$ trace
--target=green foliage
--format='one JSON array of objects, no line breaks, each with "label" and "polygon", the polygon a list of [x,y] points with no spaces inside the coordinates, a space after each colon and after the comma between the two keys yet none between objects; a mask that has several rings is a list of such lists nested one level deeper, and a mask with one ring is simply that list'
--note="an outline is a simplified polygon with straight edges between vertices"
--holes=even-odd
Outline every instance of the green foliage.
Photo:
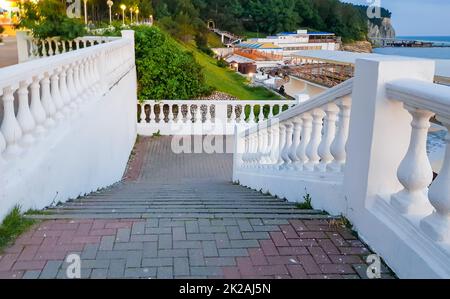
[{"label": "green foliage", "polygon": [[217,66],[221,67],[222,68],[226,68],[228,65],[228,63],[223,59],[221,59],[217,61]]},{"label": "green foliage", "polygon": [[204,76],[202,68],[196,61],[192,53],[184,50],[169,36],[156,27],[140,26],[135,26],[135,50],[138,79],[138,89],[139,99],[190,99],[209,94],[212,90],[205,82]]},{"label": "green foliage", "polygon": [[306,193],[303,197],[304,202],[300,203],[297,203],[296,206],[299,209],[305,210],[309,210],[313,209],[312,204],[312,199],[309,193]]},{"label": "green foliage", "polygon": [[29,29],[35,38],[44,39],[50,37],[59,37],[64,40],[70,40],[85,35],[86,31],[84,24],[78,19],[72,19],[67,16],[65,6],[62,1],[54,0],[42,0],[35,3],[31,1],[27,1],[22,3],[20,8],[24,11],[18,27]]},{"label": "green foliage", "polygon": [[15,206],[11,212],[5,217],[0,227],[0,251],[12,243],[13,240],[32,226],[35,222],[34,220],[25,218],[22,214],[20,206]]}]

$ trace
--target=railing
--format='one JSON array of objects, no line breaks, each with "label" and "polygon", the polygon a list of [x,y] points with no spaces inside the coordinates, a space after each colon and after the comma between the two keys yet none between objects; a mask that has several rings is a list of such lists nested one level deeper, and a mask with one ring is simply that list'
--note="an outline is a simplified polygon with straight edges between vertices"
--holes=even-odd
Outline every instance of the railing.
[{"label": "railing", "polygon": [[17,43],[19,62],[23,62],[28,60],[56,55],[74,50],[75,50],[109,42],[119,39],[119,37],[93,36],[86,36],[77,38],[73,40],[62,40],[57,37],[42,39],[33,38],[27,31],[19,31],[16,36],[17,38]]},{"label": "railing", "polygon": [[214,100],[169,100],[159,101],[149,100],[138,104],[138,132],[143,135],[150,135],[159,131],[162,135],[168,135],[191,134],[195,131],[199,134],[212,130],[219,134],[234,134],[234,127],[236,124],[247,125],[255,124],[273,116],[284,110],[289,108],[296,104],[296,101],[286,100],[248,101]]},{"label": "railing", "polygon": [[[98,98],[134,66],[134,48],[132,38],[128,34],[135,34],[124,31],[124,37],[112,42],[78,50],[0,69],[0,94],[3,106],[3,116],[0,129],[0,160],[11,161],[26,149],[30,148],[39,139],[45,138],[47,132],[52,130],[76,115],[77,112],[84,103],[94,101]],[[14,106],[18,106],[17,115]]]},{"label": "railing", "polygon": [[[239,137],[244,139],[243,152],[238,165],[243,168],[272,168],[277,170],[282,169],[294,172],[302,171],[321,172],[341,172],[345,163],[346,153],[345,147],[348,135],[351,100],[350,96],[353,81],[350,80],[332,89],[328,90],[311,100],[282,113],[276,117],[262,122],[256,127],[249,128]],[[336,129],[336,124],[338,115],[340,120]]]},{"label": "railing", "polygon": [[[412,117],[411,128],[411,137],[407,152],[398,169],[397,174],[398,179],[404,188],[391,196],[391,204],[402,214],[416,215],[421,218],[420,225],[424,232],[435,241],[450,243],[450,136],[448,132],[450,132],[450,87],[417,80],[398,80],[387,83],[387,96],[393,100],[402,102],[405,108]],[[430,120],[433,116],[447,128],[446,145],[446,151],[441,170],[434,181],[432,168],[428,158],[426,144]]]},{"label": "railing", "polygon": [[[343,214],[350,220],[361,237],[378,253],[400,277],[450,277],[450,133],[450,87],[433,83],[434,63],[429,61],[388,57],[388,59],[375,58],[357,60],[355,77],[325,92],[274,117],[242,130],[235,135],[235,146],[233,168],[233,182],[293,201],[302,201],[305,194],[311,195],[314,208],[323,209],[335,215]],[[441,169],[434,175],[427,152],[427,139],[431,121],[446,127],[445,150]]]}]

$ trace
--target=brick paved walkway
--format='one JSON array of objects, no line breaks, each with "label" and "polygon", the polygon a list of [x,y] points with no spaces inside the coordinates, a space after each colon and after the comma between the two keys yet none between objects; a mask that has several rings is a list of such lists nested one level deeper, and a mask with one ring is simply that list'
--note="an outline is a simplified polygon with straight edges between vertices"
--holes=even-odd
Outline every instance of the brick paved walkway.
[{"label": "brick paved walkway", "polygon": [[[230,154],[186,154],[176,155],[170,152],[170,137],[142,138],[136,147],[123,182],[105,190],[67,203],[53,210],[54,214],[35,216],[45,219],[31,230],[17,239],[14,245],[0,255],[0,278],[66,278],[66,257],[74,252],[81,256],[82,277],[87,278],[365,278],[365,257],[371,252],[346,229],[337,225],[335,221],[317,211],[296,209],[294,205],[230,183],[232,162]],[[385,268],[383,277],[392,277]]]}]

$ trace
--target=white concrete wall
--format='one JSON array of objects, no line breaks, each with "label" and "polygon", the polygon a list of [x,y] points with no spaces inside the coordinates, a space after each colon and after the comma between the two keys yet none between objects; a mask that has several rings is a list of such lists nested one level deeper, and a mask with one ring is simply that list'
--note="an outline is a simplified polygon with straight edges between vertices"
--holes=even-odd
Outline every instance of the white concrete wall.
[{"label": "white concrete wall", "polygon": [[62,202],[110,185],[121,180],[130,154],[136,138],[136,75],[134,67],[100,99],[91,101],[82,107],[78,114],[61,122],[34,146],[20,155],[8,169],[0,169],[0,220],[17,204],[21,205],[23,210],[43,208],[53,203]]}]

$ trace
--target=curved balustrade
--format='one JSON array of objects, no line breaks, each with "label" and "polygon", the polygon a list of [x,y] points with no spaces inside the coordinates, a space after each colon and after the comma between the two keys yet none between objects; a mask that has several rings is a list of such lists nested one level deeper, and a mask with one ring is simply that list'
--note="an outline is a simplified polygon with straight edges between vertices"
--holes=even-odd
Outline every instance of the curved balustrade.
[{"label": "curved balustrade", "polygon": [[346,153],[345,147],[348,136],[352,84],[351,80],[327,91],[315,98],[302,104],[283,112],[275,117],[266,121],[262,121],[257,125],[246,130],[241,137],[245,139],[245,149],[241,161],[241,167],[248,168],[254,167],[259,168],[270,168],[278,170],[316,172],[342,172],[345,163]]},{"label": "curved balustrade", "polygon": [[[0,69],[0,94],[3,105],[3,116],[0,127],[0,161],[16,156],[44,137],[49,132],[63,122],[67,122],[69,118],[75,116],[80,106],[90,101],[94,101],[116,82],[134,66],[134,49],[133,40],[126,38],[122,38],[106,44],[98,45],[51,57],[44,58]],[[14,107],[18,107],[16,112]]]},{"label": "curved balustrade", "polygon": [[[416,80],[399,80],[387,84],[387,93],[391,99],[403,102],[405,108],[410,114],[412,118],[411,127],[411,138],[407,152],[398,169],[397,174],[398,178],[404,189],[391,196],[391,203],[401,214],[416,214],[422,216],[420,225],[424,232],[437,242],[450,242],[450,108],[450,87]],[[441,171],[433,182],[433,173],[426,149],[428,130],[430,126],[430,119],[433,115],[447,129],[446,144],[446,149]]]}]

